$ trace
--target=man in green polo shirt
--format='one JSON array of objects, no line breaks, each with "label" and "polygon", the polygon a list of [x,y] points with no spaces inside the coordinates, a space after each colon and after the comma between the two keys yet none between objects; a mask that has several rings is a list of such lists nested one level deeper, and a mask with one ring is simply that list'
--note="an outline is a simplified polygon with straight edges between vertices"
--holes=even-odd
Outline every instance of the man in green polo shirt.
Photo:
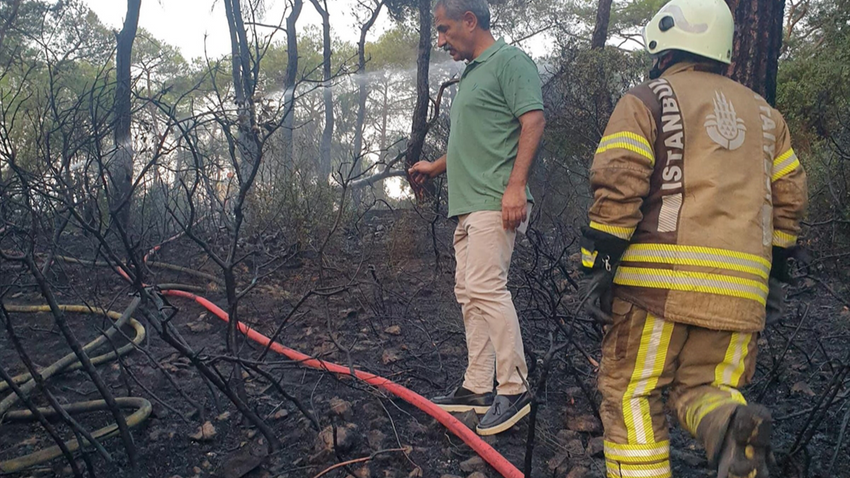
[{"label": "man in green polo shirt", "polygon": [[[447,154],[434,162],[420,161],[411,167],[410,176],[419,183],[447,171],[449,216],[459,218],[454,240],[457,263],[455,294],[462,307],[468,353],[468,364],[462,385],[447,396],[434,398],[433,402],[448,411],[459,412],[470,410],[485,414],[476,430],[482,435],[491,435],[507,430],[530,411],[531,397],[523,383],[527,370],[518,318],[507,287],[507,277],[517,229],[524,233],[532,199],[527,186],[527,176],[545,126],[540,78],[534,62],[519,49],[494,38],[490,30],[490,11],[486,0],[438,0],[435,9],[435,22],[438,32],[438,46],[448,51],[454,60],[467,62],[451,110],[451,128]],[[492,392],[494,374],[497,382],[495,397]]]}]

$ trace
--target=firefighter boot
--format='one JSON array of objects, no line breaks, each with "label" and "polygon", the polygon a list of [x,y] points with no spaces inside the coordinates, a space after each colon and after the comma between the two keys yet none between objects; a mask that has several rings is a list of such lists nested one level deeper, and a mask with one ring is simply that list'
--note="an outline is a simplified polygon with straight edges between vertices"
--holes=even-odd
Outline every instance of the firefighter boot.
[{"label": "firefighter boot", "polygon": [[703,440],[710,462],[717,465],[717,478],[768,478],[768,462],[772,461],[771,446],[772,419],[768,410],[760,405],[738,405],[733,407],[724,406],[705,417],[699,427],[698,434]]}]

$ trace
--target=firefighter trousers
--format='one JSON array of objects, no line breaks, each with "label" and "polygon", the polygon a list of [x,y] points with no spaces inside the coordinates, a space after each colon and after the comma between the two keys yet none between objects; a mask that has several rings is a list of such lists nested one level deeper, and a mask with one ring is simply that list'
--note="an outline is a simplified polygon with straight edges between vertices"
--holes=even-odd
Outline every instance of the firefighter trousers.
[{"label": "firefighter trousers", "polygon": [[758,334],[719,331],[663,320],[630,303],[615,298],[612,308],[614,323],[606,332],[603,342],[603,354],[598,383],[603,399],[600,412],[604,427],[604,448],[608,478],[663,478],[671,476],[668,427],[662,397],[662,390],[668,389],[668,405],[676,414],[680,424],[705,446],[710,458],[722,445],[726,425],[738,405],[747,403],[738,388],[749,383],[755,370]]}]

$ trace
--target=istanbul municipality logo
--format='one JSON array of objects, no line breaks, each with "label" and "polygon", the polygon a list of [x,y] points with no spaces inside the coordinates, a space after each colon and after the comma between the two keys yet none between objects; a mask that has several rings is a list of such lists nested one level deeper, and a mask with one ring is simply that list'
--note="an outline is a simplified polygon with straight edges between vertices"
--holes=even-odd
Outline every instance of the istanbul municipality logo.
[{"label": "istanbul municipality logo", "polygon": [[723,93],[715,91],[714,114],[709,114],[706,118],[704,125],[710,138],[719,145],[729,150],[736,150],[743,144],[745,139],[746,127],[743,119],[737,117],[734,106],[727,99]]}]

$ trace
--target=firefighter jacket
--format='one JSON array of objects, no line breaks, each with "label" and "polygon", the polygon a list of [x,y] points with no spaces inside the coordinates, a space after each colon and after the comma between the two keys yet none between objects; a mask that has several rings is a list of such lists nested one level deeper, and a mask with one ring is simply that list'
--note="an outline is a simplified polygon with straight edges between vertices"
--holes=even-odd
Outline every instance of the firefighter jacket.
[{"label": "firefighter jacket", "polygon": [[[788,129],[781,115],[753,91],[698,64],[680,62],[667,70],[660,78],[635,87],[618,102],[596,152],[591,171],[591,185],[595,199],[589,212],[591,236],[612,236],[629,242],[614,276],[614,295],[667,320],[718,330],[753,332],[763,330],[773,247],[787,248],[795,245],[807,199],[806,176],[792,148]],[[601,254],[592,243],[582,248],[582,265],[592,269]]]}]

